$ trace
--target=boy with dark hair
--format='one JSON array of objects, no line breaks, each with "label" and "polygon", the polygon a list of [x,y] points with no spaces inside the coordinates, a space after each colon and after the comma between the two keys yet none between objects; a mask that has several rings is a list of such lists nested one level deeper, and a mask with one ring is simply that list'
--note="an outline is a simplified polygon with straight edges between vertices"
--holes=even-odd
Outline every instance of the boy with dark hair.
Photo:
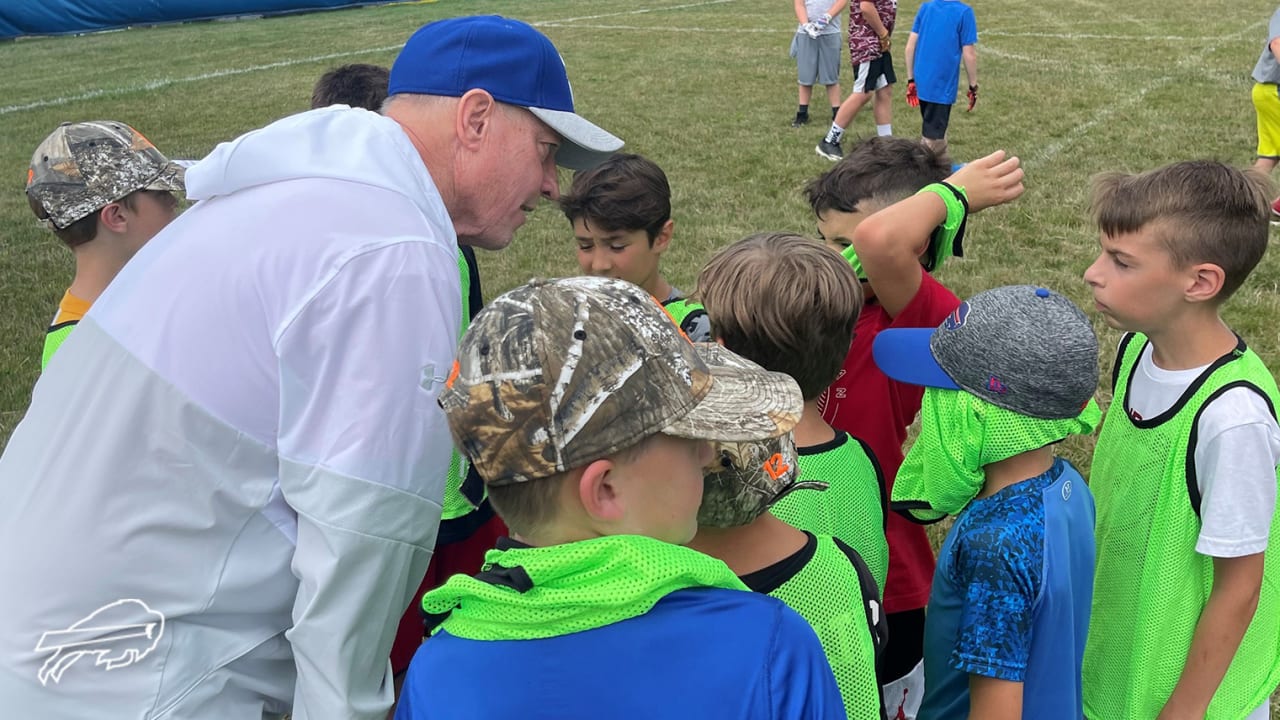
[{"label": "boy with dark hair", "polygon": [[[1053,445],[1072,435],[1090,434],[1102,417],[1093,395],[1098,385],[1097,342],[1088,318],[1067,298],[1036,286],[1008,286],[971,297],[936,329],[890,329],[879,334],[873,346],[877,365],[897,380],[925,386],[920,432],[897,475],[891,506],[920,522],[934,522],[948,515],[958,516],[940,552],[929,603],[925,634],[926,693],[918,716],[923,720],[946,720],[951,718],[1077,720],[1083,716],[1080,669],[1088,627],[1094,563],[1094,505],[1082,476],[1067,460],[1055,456]],[[885,212],[937,221],[946,211],[925,197],[915,197]]]},{"label": "boy with dark hair", "polygon": [[865,560],[882,589],[888,566],[888,550],[884,534],[886,500],[884,476],[865,443],[827,425],[817,407],[817,398],[835,378],[852,342],[853,328],[864,304],[861,289],[852,269],[838,255],[811,240],[784,232],[752,235],[717,252],[699,275],[697,298],[704,304],[716,337],[726,348],[772,371],[785,373],[795,379],[805,400],[805,411],[794,433],[804,479],[830,484],[827,492],[792,494],[773,507],[774,515],[802,530],[836,537],[853,547]]},{"label": "boy with dark hair", "polygon": [[583,274],[621,279],[639,286],[666,306],[692,340],[697,342],[710,341],[710,332],[705,312],[692,304],[680,302],[685,296],[664,278],[659,267],[661,255],[668,249],[674,227],[671,215],[671,191],[666,175],[656,163],[639,155],[618,153],[594,168],[576,173],[569,191],[559,199],[560,207],[571,224],[577,243],[577,260]]},{"label": "boy with dark hair", "polygon": [[326,107],[335,104],[344,104],[354,108],[361,108],[375,112],[379,111],[387,96],[390,70],[385,67],[371,64],[353,63],[334,68],[323,74],[314,86],[311,101],[311,109]]},{"label": "boy with dark hair", "polygon": [[[703,468],[711,459],[708,439],[747,442],[786,434],[798,420],[803,405],[793,380],[736,362],[708,365],[655,300],[633,284],[613,279],[583,277],[529,283],[496,299],[474,319],[440,399],[456,443],[486,480],[494,506],[512,530],[475,577],[457,575],[422,600],[437,627],[413,660],[395,717],[696,718],[844,718],[839,693],[813,629],[783,603],[746,590],[725,564],[682,546],[694,537],[703,487]],[[495,667],[520,667],[496,688],[491,679]]]},{"label": "boy with dark hair", "polygon": [[[720,462],[708,476],[698,535],[690,546],[724,561],[751,589],[783,599],[813,625],[823,643],[850,718],[881,718],[882,706],[875,670],[878,642],[883,640],[879,596],[887,564],[884,524],[883,478],[863,445],[844,433],[837,433],[823,422],[812,400],[834,377],[848,348],[862,300],[856,276],[839,256],[809,239],[785,233],[761,233],[735,243],[715,254],[699,277],[699,296],[705,303],[719,342],[745,359],[795,378],[807,403],[793,440],[721,445]],[[806,486],[824,488],[822,493],[789,493],[797,464]],[[811,462],[834,454],[845,463]],[[868,632],[866,613],[876,615]],[[715,352],[720,346],[708,345],[702,352]]]},{"label": "boy with dark hair", "polygon": [[[866,304],[856,322],[853,343],[835,382],[817,400],[823,419],[834,427],[866,442],[880,463],[890,487],[903,458],[902,445],[921,404],[922,389],[892,380],[875,366],[871,347],[877,333],[891,327],[935,327],[959,306],[959,299],[929,275],[949,254],[959,254],[967,212],[1010,200],[1022,193],[1017,159],[1004,160],[1000,153],[977,160],[948,179],[949,165],[935,152],[915,141],[879,136],[858,144],[830,171],[815,179],[806,190],[817,219],[819,233],[832,248],[841,249],[863,282]],[[912,718],[922,696],[924,612],[934,568],[934,552],[924,529],[891,512],[886,525],[890,566],[883,595],[890,628],[890,642],[879,668],[889,715]],[[929,201],[946,210],[944,223],[915,230],[876,212],[922,190]],[[939,181],[944,179],[966,191],[959,197]]]},{"label": "boy with dark hair", "polygon": [[94,121],[62,124],[35,149],[29,169],[26,192],[31,211],[74,252],[76,265],[75,277],[63,297],[46,336],[41,365],[43,371],[64,340],[128,260],[178,214],[178,202],[173,193],[184,191],[184,172],[131,126],[115,121]]},{"label": "boy with dark hair", "polygon": [[834,115],[832,125],[827,134],[815,148],[818,155],[837,162],[843,155],[841,143],[845,130],[852,122],[857,114],[874,95],[873,113],[878,136],[892,136],[892,87],[896,80],[890,53],[891,37],[896,21],[897,0],[861,0],[850,14],[849,31],[849,52],[854,74],[852,91]]},{"label": "boy with dark hair", "polygon": [[1267,248],[1270,186],[1262,175],[1207,161],[1182,162],[1137,175],[1110,173],[1094,180],[1092,205],[1103,251],[1083,275],[1107,324],[1125,331],[1112,372],[1113,400],[1095,449],[1090,482],[1098,502],[1098,548],[1093,615],[1084,664],[1085,712],[1089,718],[1140,717],[1266,720],[1268,699],[1280,681],[1280,537],[1276,530],[1280,431],[1274,414],[1280,394],[1264,362],[1222,321],[1221,308],[1259,262]]},{"label": "boy with dark hair", "polygon": [[910,106],[919,107],[922,119],[922,141],[942,154],[947,152],[946,137],[952,105],[955,103],[960,65],[963,61],[968,84],[968,111],[973,111],[977,100],[978,86],[976,44],[978,40],[976,22],[972,8],[960,0],[929,0],[920,7],[914,19],[904,52],[908,80],[907,101]]}]

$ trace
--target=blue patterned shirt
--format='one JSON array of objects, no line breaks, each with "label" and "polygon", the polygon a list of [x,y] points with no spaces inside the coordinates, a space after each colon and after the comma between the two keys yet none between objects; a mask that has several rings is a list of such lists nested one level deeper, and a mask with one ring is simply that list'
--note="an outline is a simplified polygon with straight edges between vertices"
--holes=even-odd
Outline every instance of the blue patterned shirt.
[{"label": "blue patterned shirt", "polygon": [[1083,718],[1080,684],[1080,671],[1088,623],[1094,564],[1094,502],[1078,470],[1060,457],[1048,472],[972,502],[957,519],[940,552],[927,613],[925,636],[925,676],[929,679],[919,716],[920,720],[968,717],[970,674],[1023,683],[1023,717],[1050,720]]}]

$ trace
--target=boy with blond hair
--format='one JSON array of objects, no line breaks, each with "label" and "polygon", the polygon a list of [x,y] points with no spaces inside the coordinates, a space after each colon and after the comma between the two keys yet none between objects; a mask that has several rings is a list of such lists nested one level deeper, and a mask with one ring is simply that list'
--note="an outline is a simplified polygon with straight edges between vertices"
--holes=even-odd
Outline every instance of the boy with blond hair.
[{"label": "boy with blond hair", "polygon": [[1280,681],[1280,537],[1276,530],[1277,467],[1280,462],[1280,431],[1274,415],[1280,393],[1265,364],[1221,318],[1221,308],[1263,257],[1268,243],[1270,186],[1261,174],[1207,161],[1177,163],[1141,174],[1105,174],[1094,181],[1092,208],[1100,233],[1101,254],[1083,275],[1108,325],[1124,331],[1112,373],[1113,400],[1096,445],[1090,480],[1098,504],[1098,546],[1092,622],[1084,662],[1085,715],[1090,718],[1189,718],[1266,720],[1268,699]]},{"label": "boy with blond hair", "polygon": [[[472,321],[440,400],[455,441],[487,483],[492,503],[511,530],[475,577],[457,575],[422,599],[435,633],[417,651],[395,717],[692,718],[844,718],[838,690],[813,629],[778,600],[750,593],[723,563],[682,546],[694,537],[711,440],[746,441],[781,436],[797,423],[803,405],[793,380],[739,363],[708,365],[653,298],[633,284],[613,279],[583,277],[529,283],[496,299]],[[494,669],[520,667],[494,687]]]},{"label": "boy with blond hair", "polygon": [[[842,252],[863,282],[866,303],[856,322],[853,343],[835,380],[816,400],[823,419],[835,428],[865,441],[882,467],[890,488],[902,460],[907,431],[920,409],[923,389],[891,379],[874,364],[871,346],[878,333],[889,328],[935,327],[959,306],[960,300],[930,274],[952,255],[960,255],[969,211],[1011,200],[1022,192],[1019,162],[997,153],[975,161],[950,178],[950,165],[938,153],[913,140],[875,136],[855,145],[841,162],[809,184],[806,194],[816,217],[819,234],[829,246]],[[886,525],[890,562],[883,596],[891,638],[879,668],[889,716],[913,719],[923,692],[923,639],[925,614],[934,568],[934,551],[923,528],[891,512]],[[943,211],[941,225],[928,212],[908,217],[878,212],[921,192],[933,210]]]},{"label": "boy with blond hair", "polygon": [[[784,600],[812,624],[823,642],[850,718],[880,718],[882,706],[875,670],[879,642],[884,639],[878,595],[887,565],[883,479],[864,445],[823,423],[813,401],[834,376],[846,352],[862,299],[856,276],[842,258],[812,240],[786,233],[763,233],[746,238],[716,253],[699,277],[699,292],[723,347],[765,367],[791,376],[799,385],[807,404],[793,435],[770,453],[757,449],[767,443],[739,444],[718,454],[721,462],[708,477],[699,531],[691,546],[722,560],[752,589]],[[806,486],[824,488],[823,492],[792,493],[788,478],[798,465]],[[844,463],[810,461],[834,456]],[[734,502],[742,496],[757,503]],[[762,463],[742,460],[759,456]]]},{"label": "boy with blond hair", "polygon": [[577,245],[577,260],[583,274],[621,279],[638,285],[664,305],[694,342],[710,341],[705,311],[684,301],[684,294],[665,279],[660,268],[660,259],[670,246],[674,228],[671,212],[671,191],[667,176],[655,162],[638,155],[619,152],[596,167],[576,173],[569,191],[560,198],[559,205],[572,227]]}]

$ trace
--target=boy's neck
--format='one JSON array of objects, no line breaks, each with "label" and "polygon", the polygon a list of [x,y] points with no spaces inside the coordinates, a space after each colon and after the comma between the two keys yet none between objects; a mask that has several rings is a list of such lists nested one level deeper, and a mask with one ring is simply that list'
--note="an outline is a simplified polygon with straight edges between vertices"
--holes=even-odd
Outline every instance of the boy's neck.
[{"label": "boy's neck", "polygon": [[994,463],[984,466],[985,482],[976,499],[986,498],[1010,486],[1042,475],[1052,468],[1055,457],[1052,446],[1045,446],[1035,450],[1024,452]]},{"label": "boy's neck", "polygon": [[673,290],[673,286],[659,273],[648,287],[644,287],[649,293],[661,303],[665,303],[670,296]]},{"label": "boy's neck", "polygon": [[832,441],[836,436],[836,432],[821,416],[816,399],[805,402],[803,413],[800,421],[793,430],[795,443],[798,448],[806,448],[820,445]]},{"label": "boy's neck", "polygon": [[697,534],[688,546],[705,554],[722,560],[735,575],[741,576],[758,571],[785,559],[802,549],[808,540],[804,533],[766,512],[748,525],[730,528],[700,527]]},{"label": "boy's neck", "polygon": [[110,232],[100,227],[97,236],[93,240],[72,248],[76,264],[75,276],[69,288],[71,294],[91,304],[97,299],[132,256],[133,252],[125,252],[120,249],[119,236],[113,237]]},{"label": "boy's neck", "polygon": [[1196,309],[1161,329],[1146,333],[1151,342],[1153,350],[1152,358],[1155,364],[1162,369],[1175,371],[1191,369],[1207,365],[1235,348],[1238,341],[1231,329],[1223,322],[1216,308],[1205,308]]}]

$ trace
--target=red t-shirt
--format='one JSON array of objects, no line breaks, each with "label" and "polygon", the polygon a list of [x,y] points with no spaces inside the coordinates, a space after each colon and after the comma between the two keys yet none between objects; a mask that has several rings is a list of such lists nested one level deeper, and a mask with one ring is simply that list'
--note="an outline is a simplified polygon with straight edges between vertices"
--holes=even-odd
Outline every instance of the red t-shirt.
[{"label": "red t-shirt", "polygon": [[[890,490],[904,456],[902,448],[909,427],[920,410],[924,388],[890,380],[875,364],[872,353],[872,343],[879,332],[885,328],[936,327],[960,305],[960,299],[922,270],[922,281],[917,293],[896,318],[891,318],[879,304],[873,301],[864,308],[855,326],[855,337],[838,379],[819,397],[818,406],[824,420],[832,426],[863,440],[871,447],[884,472]],[[933,551],[924,528],[891,511],[887,520],[889,563],[884,599],[885,612],[893,613],[922,608],[927,605],[935,563]]]}]

